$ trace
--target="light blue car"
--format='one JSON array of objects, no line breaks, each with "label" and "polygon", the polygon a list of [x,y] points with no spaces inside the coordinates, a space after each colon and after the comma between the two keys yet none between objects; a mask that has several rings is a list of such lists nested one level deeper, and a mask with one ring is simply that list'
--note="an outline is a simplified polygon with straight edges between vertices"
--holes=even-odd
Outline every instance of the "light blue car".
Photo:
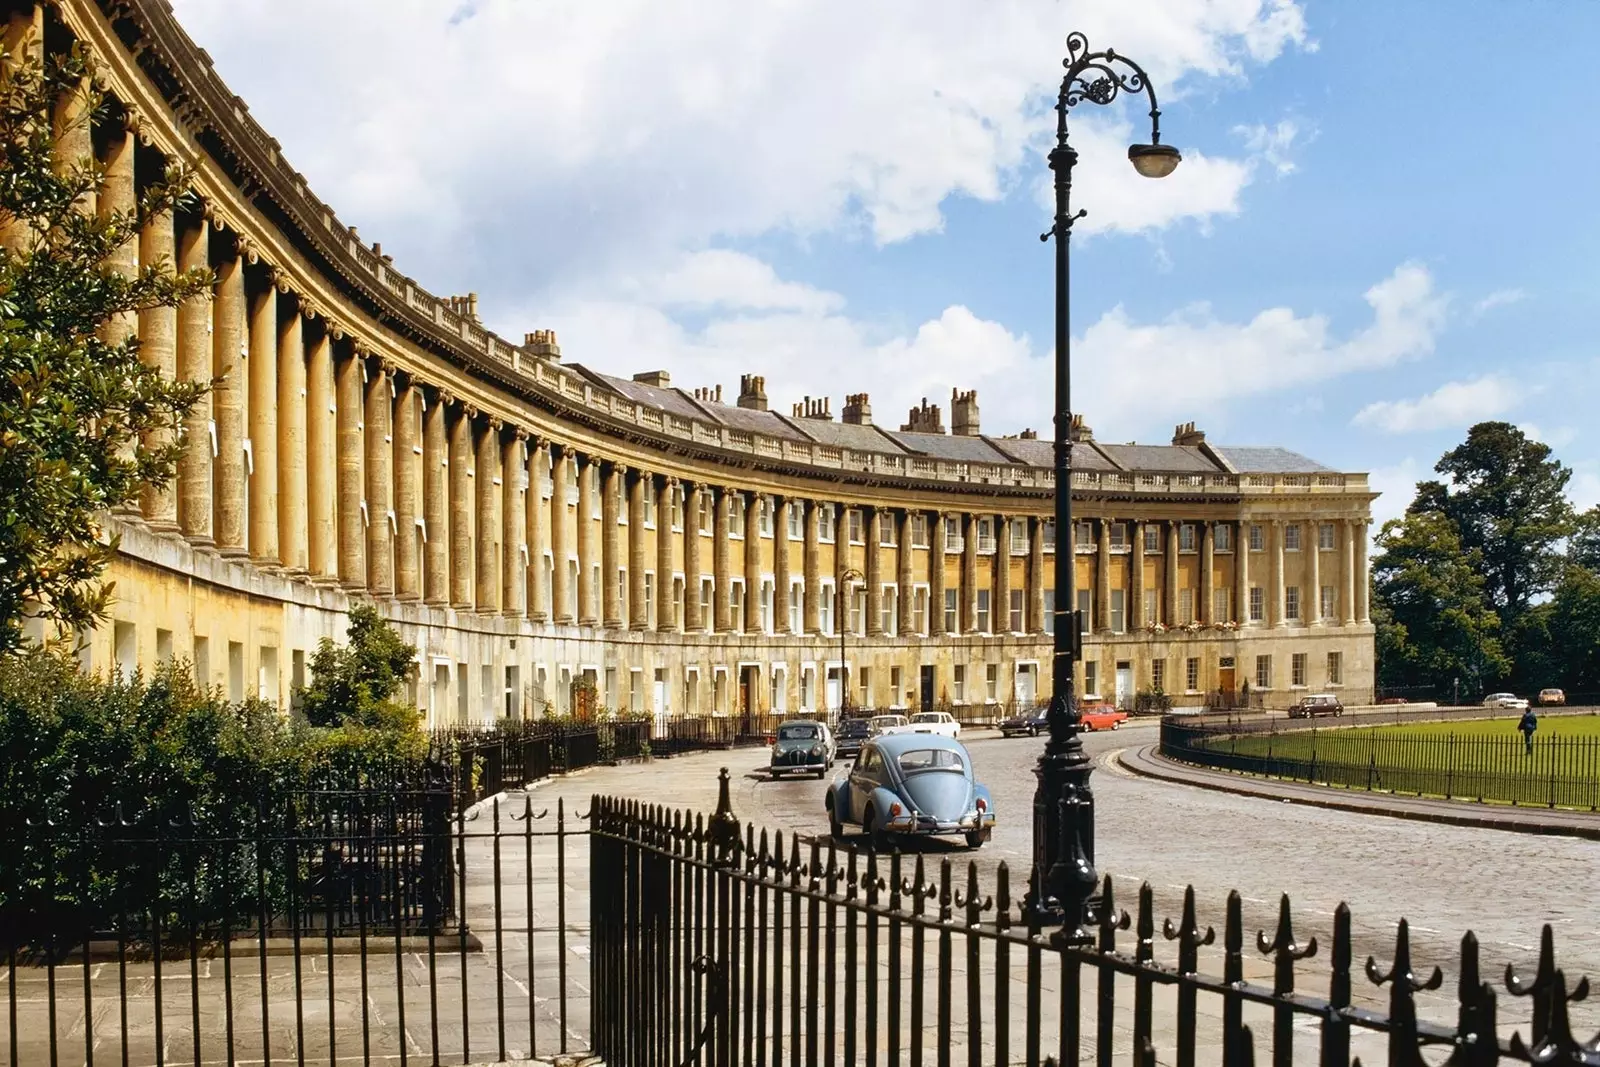
[{"label": "light blue car", "polygon": [[833,836],[842,838],[846,824],[857,826],[868,835],[875,850],[888,848],[892,835],[963,835],[969,848],[977,849],[990,837],[996,818],[988,789],[974,779],[970,754],[958,740],[931,734],[889,734],[867,740],[849,773],[831,784],[824,799]]}]

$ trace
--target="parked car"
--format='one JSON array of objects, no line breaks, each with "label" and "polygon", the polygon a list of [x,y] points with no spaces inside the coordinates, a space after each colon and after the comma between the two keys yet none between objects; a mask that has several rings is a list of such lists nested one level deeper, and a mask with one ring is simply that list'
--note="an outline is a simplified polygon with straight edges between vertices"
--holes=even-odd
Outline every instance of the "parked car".
[{"label": "parked car", "polygon": [[921,734],[934,734],[958,739],[961,729],[960,723],[948,712],[922,712],[912,716],[909,724],[910,732]]},{"label": "parked car", "polygon": [[1025,734],[1033,737],[1047,730],[1048,706],[1042,706],[1009,717],[1001,721],[998,726],[1003,737],[1010,737]]},{"label": "parked car", "polygon": [[1094,709],[1084,709],[1080,711],[1080,723],[1083,730],[1090,732],[1101,730],[1115,730],[1129,717],[1126,712],[1114,709],[1100,708]]},{"label": "parked car", "polygon": [[872,736],[901,732],[908,728],[909,722],[905,716],[894,714],[872,716],[869,721]]},{"label": "parked car", "polygon": [[825,777],[834,760],[834,743],[826,723],[811,721],[791,721],[780,724],[771,751],[769,771],[772,777],[777,778],[787,773],[813,773],[819,778]]},{"label": "parked car", "polygon": [[1408,698],[1397,696],[1392,696],[1381,699],[1377,702],[1380,705],[1404,705],[1409,703]]},{"label": "parked car", "polygon": [[846,825],[858,826],[869,838],[875,851],[888,847],[894,835],[963,835],[969,848],[978,849],[991,835],[996,816],[988,789],[974,779],[970,754],[959,741],[936,734],[904,733],[877,736],[867,741],[851,771],[831,784],[824,801],[832,834],[840,839]]},{"label": "parked car", "polygon": [[858,758],[863,743],[872,735],[872,726],[870,720],[863,718],[847,718],[840,721],[835,736],[835,757],[839,760]]},{"label": "parked car", "polygon": [[1344,708],[1335,694],[1307,694],[1288,709],[1288,718],[1311,718],[1322,715],[1342,716]]},{"label": "parked car", "polygon": [[1509,710],[1514,710],[1518,711],[1525,710],[1529,707],[1529,701],[1524,698],[1520,698],[1510,693],[1495,693],[1487,696],[1482,703],[1482,707]]},{"label": "parked car", "polygon": [[1537,703],[1542,706],[1557,706],[1566,704],[1566,698],[1563,690],[1558,688],[1547,688],[1540,691],[1537,698]]}]

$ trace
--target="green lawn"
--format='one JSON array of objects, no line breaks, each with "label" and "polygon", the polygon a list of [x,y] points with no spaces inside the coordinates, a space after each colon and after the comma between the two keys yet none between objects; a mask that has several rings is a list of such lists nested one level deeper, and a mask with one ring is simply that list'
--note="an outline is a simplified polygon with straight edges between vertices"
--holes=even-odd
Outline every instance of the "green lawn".
[{"label": "green lawn", "polygon": [[1600,802],[1600,716],[1541,716],[1530,756],[1516,727],[1520,715],[1507,713],[1497,719],[1362,727],[1328,727],[1279,733],[1218,738],[1207,746],[1212,752],[1244,758],[1236,768],[1342,787],[1516,804],[1594,809]]}]

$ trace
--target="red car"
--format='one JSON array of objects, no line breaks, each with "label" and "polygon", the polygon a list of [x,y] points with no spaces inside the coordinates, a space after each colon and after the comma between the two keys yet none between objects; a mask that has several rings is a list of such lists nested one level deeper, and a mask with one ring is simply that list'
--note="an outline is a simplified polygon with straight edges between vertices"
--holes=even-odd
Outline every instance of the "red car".
[{"label": "red car", "polygon": [[1094,731],[1118,728],[1128,717],[1127,712],[1106,708],[1082,709],[1080,715],[1082,728],[1087,731]]}]

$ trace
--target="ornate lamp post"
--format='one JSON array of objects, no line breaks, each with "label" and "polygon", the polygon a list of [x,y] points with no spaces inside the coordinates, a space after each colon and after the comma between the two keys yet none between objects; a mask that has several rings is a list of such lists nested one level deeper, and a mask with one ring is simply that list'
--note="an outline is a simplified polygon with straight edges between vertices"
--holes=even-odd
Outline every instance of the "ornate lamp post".
[{"label": "ornate lamp post", "polygon": [[1070,212],[1071,175],[1078,153],[1068,144],[1068,110],[1084,101],[1106,106],[1122,92],[1146,94],[1150,102],[1151,141],[1130,146],[1128,156],[1138,174],[1156,179],[1170,174],[1182,159],[1176,148],[1160,143],[1159,112],[1155,94],[1142,67],[1111,50],[1091,52],[1085,35],[1075,32],[1067,38],[1069,53],[1057,103],[1057,144],[1047,157],[1055,176],[1056,208],[1054,225],[1040,240],[1056,239],[1055,343],[1056,385],[1054,453],[1056,475],[1052,695],[1048,713],[1049,738],[1035,770],[1038,782],[1034,803],[1034,854],[1027,908],[1045,924],[1062,924],[1069,936],[1085,936],[1091,921],[1090,902],[1099,881],[1094,864],[1094,815],[1089,762],[1079,738],[1079,714],[1072,691],[1081,637],[1080,620],[1072,605],[1075,561],[1071,504],[1071,441],[1069,252],[1071,227],[1086,211]]},{"label": "ornate lamp post", "polygon": [[847,618],[846,611],[848,586],[853,582],[863,580],[863,574],[855,568],[846,568],[841,575],[836,591],[836,624],[839,630],[841,657],[840,662],[840,720],[848,716],[849,700],[846,655]]}]

